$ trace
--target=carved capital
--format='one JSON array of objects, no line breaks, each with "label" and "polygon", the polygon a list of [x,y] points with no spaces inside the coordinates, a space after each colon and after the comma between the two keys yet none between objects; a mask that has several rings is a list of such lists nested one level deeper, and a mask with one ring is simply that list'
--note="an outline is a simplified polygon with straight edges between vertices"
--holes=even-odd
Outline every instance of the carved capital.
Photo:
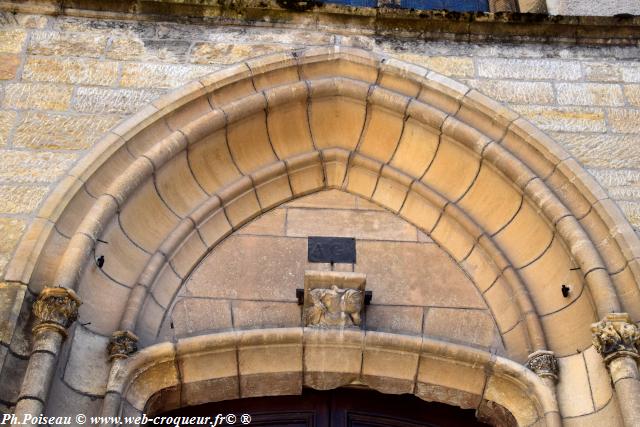
[{"label": "carved capital", "polygon": [[559,369],[557,360],[553,352],[545,350],[538,350],[528,356],[528,360],[525,366],[542,378],[549,378],[556,382],[557,382],[558,378]]},{"label": "carved capital", "polygon": [[34,333],[47,329],[56,331],[65,337],[67,336],[67,329],[78,318],[78,308],[81,304],[81,300],[73,290],[60,287],[55,288],[46,288],[42,290],[33,306],[33,313],[36,318],[36,325],[33,329]]},{"label": "carved capital", "polygon": [[115,331],[112,335],[109,343],[107,349],[109,356],[109,360],[112,361],[116,359],[123,359],[127,358],[138,350],[137,344],[138,340],[137,336],[131,332],[126,330],[124,331]]},{"label": "carved capital", "polygon": [[639,356],[638,351],[640,347],[640,331],[637,325],[634,324],[627,313],[610,313],[602,321],[592,324],[591,329],[593,336],[593,344],[595,348],[601,355],[607,365],[616,358],[625,356],[629,356],[637,359]]}]

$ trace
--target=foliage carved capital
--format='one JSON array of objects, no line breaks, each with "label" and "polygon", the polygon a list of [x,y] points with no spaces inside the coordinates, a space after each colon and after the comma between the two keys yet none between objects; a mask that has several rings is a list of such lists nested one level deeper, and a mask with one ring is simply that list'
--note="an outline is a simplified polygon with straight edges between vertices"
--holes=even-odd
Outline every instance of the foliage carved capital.
[{"label": "foliage carved capital", "polygon": [[546,350],[539,350],[529,355],[529,356],[525,366],[542,378],[549,378],[557,383],[559,370],[558,362],[553,352]]},{"label": "foliage carved capital", "polygon": [[138,337],[130,331],[126,330],[122,331],[115,331],[112,335],[109,343],[107,347],[107,351],[109,355],[109,360],[122,359],[127,358],[138,350],[137,341],[138,343]]},{"label": "foliage carved capital", "polygon": [[66,337],[67,333],[66,331],[78,317],[78,309],[81,304],[81,300],[73,290],[61,287],[55,288],[47,288],[43,289],[34,303],[32,308],[36,321],[36,325],[33,329],[34,333],[43,330],[54,330]]},{"label": "foliage carved capital", "polygon": [[592,324],[591,329],[593,336],[593,344],[595,348],[601,355],[606,363],[608,364],[617,357],[628,356],[635,358],[639,358],[638,350],[640,347],[640,331],[637,325],[633,323],[627,313],[610,313],[604,319],[599,322]]}]

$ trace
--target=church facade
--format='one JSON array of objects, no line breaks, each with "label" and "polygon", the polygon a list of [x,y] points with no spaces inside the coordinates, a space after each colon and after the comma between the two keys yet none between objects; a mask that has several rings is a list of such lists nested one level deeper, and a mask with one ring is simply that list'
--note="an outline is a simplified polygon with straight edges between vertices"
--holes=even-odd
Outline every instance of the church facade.
[{"label": "church facade", "polygon": [[374,5],[302,2],[101,1],[0,1],[0,393],[0,423],[18,425],[27,419],[43,425],[141,425],[155,416],[214,414],[204,425],[214,425],[217,411],[253,416],[254,425],[397,425],[640,426],[640,33],[640,7],[634,1],[562,1],[381,2]]}]

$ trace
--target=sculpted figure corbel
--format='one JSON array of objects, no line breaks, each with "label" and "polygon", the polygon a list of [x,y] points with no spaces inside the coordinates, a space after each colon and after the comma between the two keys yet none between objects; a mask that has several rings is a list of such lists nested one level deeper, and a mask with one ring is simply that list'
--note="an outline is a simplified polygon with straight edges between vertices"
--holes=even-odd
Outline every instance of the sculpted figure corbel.
[{"label": "sculpted figure corbel", "polygon": [[305,324],[309,326],[332,327],[343,327],[360,326],[361,322],[361,313],[364,300],[364,296],[362,291],[355,289],[342,289],[334,285],[330,289],[322,288],[317,288],[309,291],[309,296],[311,299],[311,304],[305,309]]},{"label": "sculpted figure corbel", "polygon": [[365,303],[365,295],[366,275],[359,273],[347,272],[305,271],[304,303],[304,326],[328,328],[360,327],[362,323],[362,313]]}]

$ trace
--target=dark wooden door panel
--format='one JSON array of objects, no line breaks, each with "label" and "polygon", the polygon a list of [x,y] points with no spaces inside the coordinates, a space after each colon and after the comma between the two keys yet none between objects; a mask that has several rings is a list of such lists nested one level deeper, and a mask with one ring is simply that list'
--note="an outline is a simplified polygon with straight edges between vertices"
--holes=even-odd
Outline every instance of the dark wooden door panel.
[{"label": "dark wooden door panel", "polygon": [[301,396],[290,396],[251,398],[218,402],[177,409],[161,415],[170,416],[209,416],[214,417],[218,414],[235,414],[238,418],[237,426],[241,425],[240,418],[242,414],[248,414],[252,417],[249,426],[280,427],[478,427],[487,425],[476,421],[473,410],[466,410],[442,404],[426,402],[412,395],[388,395],[365,389],[340,389],[329,391],[318,391],[305,389]]},{"label": "dark wooden door panel", "polygon": [[266,413],[251,412],[251,426],[289,427],[306,427],[310,426],[315,427],[325,427],[323,426],[318,426],[317,419],[318,417],[316,413],[311,411],[294,411],[288,412],[274,412],[274,411]]},{"label": "dark wooden door panel", "polygon": [[429,423],[428,425],[423,422],[419,423],[410,420],[402,419],[398,417],[391,417],[376,415],[353,413],[346,413],[346,423],[348,427],[426,427],[438,427],[437,425]]}]

